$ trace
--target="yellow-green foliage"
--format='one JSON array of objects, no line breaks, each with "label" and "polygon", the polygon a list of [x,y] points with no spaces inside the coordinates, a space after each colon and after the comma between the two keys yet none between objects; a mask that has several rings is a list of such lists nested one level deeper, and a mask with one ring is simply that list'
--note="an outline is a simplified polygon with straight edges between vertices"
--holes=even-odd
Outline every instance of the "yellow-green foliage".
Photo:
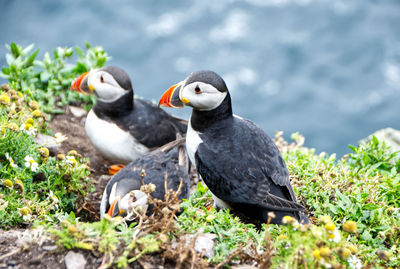
[{"label": "yellow-green foliage", "polygon": [[4,228],[17,225],[23,222],[32,222],[36,220],[52,220],[55,213],[73,210],[76,199],[84,197],[88,189],[88,171],[86,161],[74,155],[67,155],[64,160],[49,156],[49,150],[34,143],[33,139],[37,132],[45,129],[45,120],[40,111],[36,102],[32,101],[27,105],[22,94],[6,85],[3,85],[0,92],[0,97],[2,101],[0,105],[0,218],[0,227]]}]

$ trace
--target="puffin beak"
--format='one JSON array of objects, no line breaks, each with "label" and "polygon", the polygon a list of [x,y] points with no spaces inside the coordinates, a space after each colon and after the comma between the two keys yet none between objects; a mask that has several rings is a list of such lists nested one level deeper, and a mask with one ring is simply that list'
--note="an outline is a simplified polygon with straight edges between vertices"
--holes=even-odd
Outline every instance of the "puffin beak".
[{"label": "puffin beak", "polygon": [[117,197],[112,204],[107,213],[110,217],[114,217],[119,215],[120,213],[119,205],[120,201],[120,199],[121,198]]},{"label": "puffin beak", "polygon": [[92,94],[93,92],[93,90],[91,90],[89,85],[88,84],[88,76],[89,72],[87,72],[81,75],[77,78],[74,81],[71,85],[71,90],[76,91],[87,94]]},{"label": "puffin beak", "polygon": [[172,86],[163,94],[159,102],[159,106],[171,107],[176,108],[180,108],[184,107],[184,103],[181,101],[180,97],[180,93],[183,88],[184,82],[182,81]]}]

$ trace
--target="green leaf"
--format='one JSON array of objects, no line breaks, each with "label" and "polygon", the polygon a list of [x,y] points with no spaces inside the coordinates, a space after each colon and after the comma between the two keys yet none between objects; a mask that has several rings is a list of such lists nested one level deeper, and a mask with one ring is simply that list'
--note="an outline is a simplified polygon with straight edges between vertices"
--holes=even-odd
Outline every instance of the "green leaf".
[{"label": "green leaf", "polygon": [[331,204],[329,204],[328,207],[331,212],[336,215],[339,213],[339,212],[336,206]]},{"label": "green leaf", "polygon": [[45,65],[50,65],[51,61],[51,60],[50,56],[48,52],[47,51],[44,55],[43,61]]},{"label": "green leaf", "polygon": [[10,73],[10,69],[6,67],[3,67],[2,69],[2,73],[6,75],[9,75]]},{"label": "green leaf", "polygon": [[365,230],[361,235],[361,239],[367,242],[371,241],[372,239],[372,235],[368,232],[370,231]]},{"label": "green leaf", "polygon": [[379,143],[379,141],[376,136],[373,135],[372,137],[372,141],[373,145],[378,145]]},{"label": "green leaf", "polygon": [[352,145],[348,145],[348,146],[355,154],[357,151],[357,147],[356,147]]},{"label": "green leaf", "polygon": [[34,44],[33,43],[27,46],[27,47],[22,50],[22,55],[26,55],[34,48]]},{"label": "green leaf", "polygon": [[363,210],[374,210],[378,208],[378,206],[376,204],[370,203],[368,204],[367,204],[363,206]]},{"label": "green leaf", "polygon": [[12,54],[15,58],[19,57],[21,54],[20,50],[17,45],[13,42],[12,42],[10,46],[10,50]]},{"label": "green leaf", "polygon": [[45,71],[44,71],[40,73],[40,80],[43,82],[48,82],[49,79],[51,75],[49,72]]},{"label": "green leaf", "polygon": [[13,55],[11,54],[6,54],[6,61],[9,66],[10,66],[14,63],[15,59]]},{"label": "green leaf", "polygon": [[99,59],[98,59],[96,63],[96,67],[103,67],[106,61],[106,58],[101,58]]},{"label": "green leaf", "polygon": [[85,57],[85,55],[82,49],[81,48],[76,46],[75,48],[74,48],[78,56],[78,57],[83,58]]},{"label": "green leaf", "polygon": [[26,62],[24,66],[26,68],[32,66],[36,56],[37,56],[38,53],[40,49],[37,49],[35,52],[30,55]]}]

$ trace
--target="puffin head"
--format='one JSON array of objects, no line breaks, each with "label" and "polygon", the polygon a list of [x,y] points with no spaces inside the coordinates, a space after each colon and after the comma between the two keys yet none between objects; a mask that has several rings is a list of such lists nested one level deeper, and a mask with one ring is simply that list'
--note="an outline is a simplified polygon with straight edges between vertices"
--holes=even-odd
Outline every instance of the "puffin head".
[{"label": "puffin head", "polygon": [[169,88],[162,96],[159,102],[159,106],[164,106],[169,107],[180,108],[185,105],[193,107],[193,109],[201,111],[209,111],[215,109],[221,104],[228,94],[228,89],[223,79],[219,75],[212,71],[198,71],[190,74],[185,80],[178,83]]},{"label": "puffin head", "polygon": [[107,66],[107,67],[92,70],[83,74],[77,78],[75,80],[71,85],[71,90],[81,92],[87,94],[95,94],[101,100],[105,102],[111,102],[119,98],[128,92],[132,90],[132,85],[129,76],[125,71],[118,67],[112,66]]},{"label": "puffin head", "polygon": [[138,210],[142,210],[147,211],[147,202],[148,198],[147,194],[139,190],[132,190],[124,195],[122,198],[120,196],[110,195],[108,203],[109,203],[109,208],[107,214],[111,217],[121,216],[125,216],[131,213],[133,213],[133,209]]}]

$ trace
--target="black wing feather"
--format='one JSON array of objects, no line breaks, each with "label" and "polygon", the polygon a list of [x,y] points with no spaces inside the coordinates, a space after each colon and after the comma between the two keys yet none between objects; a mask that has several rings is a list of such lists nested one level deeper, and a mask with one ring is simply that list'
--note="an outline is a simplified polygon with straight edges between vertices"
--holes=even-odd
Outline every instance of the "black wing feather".
[{"label": "black wing feather", "polygon": [[142,99],[136,98],[134,102],[134,108],[131,113],[123,117],[116,118],[117,125],[130,132],[140,143],[149,148],[155,148],[163,145],[176,139],[176,134],[180,133],[183,137],[187,129],[187,122],[180,119],[175,118],[153,104]]},{"label": "black wing feather", "polygon": [[234,203],[254,204],[268,209],[293,211],[304,210],[302,206],[296,203],[296,198],[290,183],[287,169],[279,151],[269,136],[252,122],[246,120],[235,118],[231,118],[219,124],[218,129],[211,130],[212,136],[205,134],[199,136],[204,140],[199,146],[195,155],[197,170],[214,195],[227,202]]}]

